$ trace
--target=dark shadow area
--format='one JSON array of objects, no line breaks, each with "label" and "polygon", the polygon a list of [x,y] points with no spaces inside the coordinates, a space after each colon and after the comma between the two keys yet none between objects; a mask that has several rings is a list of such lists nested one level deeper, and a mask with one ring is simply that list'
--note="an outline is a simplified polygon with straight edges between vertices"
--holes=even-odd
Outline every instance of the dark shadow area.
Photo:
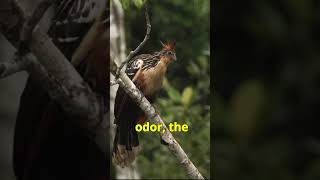
[{"label": "dark shadow area", "polygon": [[320,5],[318,1],[290,1],[282,0],[262,1],[247,0],[243,1],[220,1],[214,3],[213,14],[214,23],[213,28],[213,42],[214,62],[213,77],[214,93],[213,91],[214,135],[212,141],[214,145],[214,179],[298,179],[304,179],[308,180],[320,178],[320,133],[317,123],[319,119],[320,95],[320,40],[319,36],[320,24]]},{"label": "dark shadow area", "polygon": [[[109,119],[107,115],[109,111],[109,62],[109,26],[108,21],[104,21],[109,15],[109,1],[89,1],[84,0],[74,1],[55,1],[38,24],[41,32],[46,32],[50,38],[44,38],[40,46],[45,44],[46,40],[51,40],[64,56],[70,61],[77,48],[82,44],[84,38],[94,22],[96,22],[97,33],[92,38],[95,42],[86,47],[90,53],[85,52],[85,56],[79,56],[79,64],[74,66],[82,78],[78,84],[90,86],[89,94],[96,97],[96,104],[99,108],[98,115],[91,118],[84,113],[80,115],[72,110],[76,106],[69,103],[63,107],[62,103],[68,98],[89,98],[77,96],[82,92],[73,93],[76,85],[68,89],[64,80],[66,79],[70,82],[74,80],[69,72],[64,73],[55,67],[56,72],[48,71],[49,68],[42,64],[49,74],[49,79],[46,75],[34,73],[39,66],[26,67],[27,71],[16,73],[0,80],[0,180],[22,179],[27,180],[78,179],[88,180],[109,178],[109,123]],[[15,29],[18,21],[13,15],[16,10],[12,7],[11,0],[1,1],[0,18],[1,32],[6,35],[10,34],[9,41],[18,40],[19,36],[13,37],[10,30]],[[0,63],[7,61],[13,62],[13,55],[17,52],[7,40],[0,34]],[[28,15],[33,13],[41,0],[30,0],[17,2]],[[97,120],[95,124],[83,126],[80,122]],[[52,92],[51,88],[55,90],[60,88],[65,90]],[[60,75],[64,77],[59,79],[54,75]],[[49,46],[47,54],[51,49],[55,49]],[[41,58],[33,51],[39,60]],[[7,16],[12,19],[6,21]],[[43,85],[47,83],[49,88]],[[100,5],[101,9],[95,8]],[[57,60],[53,58],[49,60]],[[68,97],[63,99],[60,97]]]}]

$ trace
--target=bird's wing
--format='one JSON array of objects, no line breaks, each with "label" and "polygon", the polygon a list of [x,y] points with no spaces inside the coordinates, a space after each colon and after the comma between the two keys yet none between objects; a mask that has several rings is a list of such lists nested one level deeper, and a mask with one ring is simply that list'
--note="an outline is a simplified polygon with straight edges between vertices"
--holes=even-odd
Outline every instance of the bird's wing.
[{"label": "bird's wing", "polygon": [[57,10],[54,17],[48,33],[51,38],[53,42],[67,58],[67,59],[71,60],[72,56],[76,49],[81,43],[82,40],[93,24],[97,18],[106,7],[103,3],[107,2],[104,0],[61,0],[57,5]]},{"label": "bird's wing", "polygon": [[126,71],[125,71],[129,78],[132,79],[133,79],[136,74],[141,67],[142,70],[146,70],[157,65],[159,61],[159,56],[156,54],[142,54],[137,56],[136,56],[129,61],[127,65]]},{"label": "bird's wing", "polygon": [[[129,61],[126,68],[126,73],[130,79],[134,82],[138,89],[140,88],[138,83],[136,81],[142,71],[149,69],[157,65],[159,61],[159,56],[158,52],[153,54],[143,54],[136,56]],[[116,120],[115,118],[115,123],[117,123],[117,119],[121,114],[122,112],[127,111],[128,111],[128,104],[134,104],[131,99],[121,87],[119,87],[117,91],[115,102],[114,113]],[[138,114],[141,114],[141,110],[138,108],[134,111],[139,111]]]},{"label": "bird's wing", "polygon": [[107,61],[109,57],[109,26],[108,24],[110,8],[108,6],[109,1],[105,0],[62,0],[57,6],[57,10],[51,26],[48,33],[54,43],[66,57],[77,69],[84,79],[95,91],[97,90],[103,94],[108,94],[106,83],[109,81],[109,74],[107,65],[109,64]]}]

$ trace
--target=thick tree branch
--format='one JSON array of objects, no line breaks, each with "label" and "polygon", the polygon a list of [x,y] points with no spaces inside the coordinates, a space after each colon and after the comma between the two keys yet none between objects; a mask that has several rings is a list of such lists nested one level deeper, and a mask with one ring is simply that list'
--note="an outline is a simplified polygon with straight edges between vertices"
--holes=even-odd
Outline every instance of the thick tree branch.
[{"label": "thick tree branch", "polygon": [[[32,32],[50,6],[52,5],[55,0],[42,0],[38,5],[30,18],[28,17],[24,17],[26,16],[22,10],[20,10],[20,14],[25,20],[25,21],[22,27],[20,35],[20,41],[19,53],[23,54],[28,51],[29,44],[32,34]],[[17,1],[15,1],[15,5],[19,10],[19,6]]]},{"label": "thick tree branch", "polygon": [[149,38],[151,27],[148,14],[147,7],[145,12],[147,23],[147,32],[145,38],[135,50],[130,52],[125,61],[121,65],[119,68],[113,60],[110,61],[110,68],[112,75],[116,76],[115,80],[137,104],[144,111],[147,116],[149,121],[154,124],[161,124],[160,136],[167,144],[168,149],[170,150],[177,159],[179,163],[183,166],[189,178],[194,179],[204,179],[202,175],[194,165],[182,148],[172,135],[162,119],[155,109],[134,84],[130,79],[121,69],[134,55],[138,54],[141,49]]},{"label": "thick tree branch", "polygon": [[16,57],[8,61],[0,63],[0,78],[4,78],[18,72],[26,70],[30,66],[31,62],[30,61],[26,61],[19,59]]},{"label": "thick tree branch", "polygon": [[[164,123],[162,119],[159,114],[157,114],[155,109],[145,97],[140,92],[140,91],[134,84],[130,79],[124,72],[120,72],[119,76],[119,80],[122,80],[117,82],[119,83],[119,84],[126,92],[139,106],[145,113],[151,122],[151,123],[156,124],[161,124],[162,126],[160,131],[160,135],[163,140],[167,143],[168,143],[168,148],[182,165],[191,179],[204,179],[198,170],[191,161],[186,154],[179,144],[172,135]],[[111,63],[116,67],[112,67],[112,74],[116,75],[117,72],[118,71],[114,70],[118,68],[115,63]]]},{"label": "thick tree branch", "polygon": [[[22,56],[20,61],[5,63],[0,64],[0,71],[1,77],[8,75],[21,70],[27,70],[32,78],[50,95],[51,99],[57,101],[67,113],[75,123],[85,131],[88,136],[92,138],[103,152],[107,153],[106,141],[105,137],[106,133],[100,133],[105,130],[106,126],[104,125],[105,121],[101,121],[101,113],[105,112],[106,102],[102,102],[98,101],[97,95],[92,91],[88,85],[82,78],[71,64],[53,43],[46,33],[41,32],[40,27],[33,31],[30,41],[30,45],[31,53],[28,53]],[[21,21],[21,17],[27,17],[18,3],[15,8],[19,10],[20,15],[12,14],[10,21],[5,23],[1,22],[1,31],[8,40],[17,48],[19,43],[16,42],[21,39],[11,38],[18,34]],[[44,14],[45,11],[41,10],[33,22],[33,26],[40,18],[39,16]],[[26,64],[28,64],[31,63],[31,68],[25,68]]]},{"label": "thick tree branch", "polygon": [[[59,82],[69,91],[68,94],[70,102],[71,108],[67,110],[70,114],[88,118],[89,120],[86,124],[86,126],[92,126],[98,124],[95,122],[97,115],[99,106],[95,101],[95,95],[77,72],[72,65],[57,48],[52,42],[48,36],[37,29],[33,34],[32,40],[30,46],[32,51],[35,55],[40,63],[44,66],[48,73],[54,75],[55,79]],[[89,122],[94,123],[89,125]]]}]

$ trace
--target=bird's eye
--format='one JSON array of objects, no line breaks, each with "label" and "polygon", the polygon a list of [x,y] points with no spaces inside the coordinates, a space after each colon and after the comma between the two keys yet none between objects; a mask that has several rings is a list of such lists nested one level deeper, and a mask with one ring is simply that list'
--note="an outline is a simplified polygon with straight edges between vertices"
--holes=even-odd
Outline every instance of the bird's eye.
[{"label": "bird's eye", "polygon": [[173,55],[173,52],[172,51],[168,51],[168,53],[169,55]]}]

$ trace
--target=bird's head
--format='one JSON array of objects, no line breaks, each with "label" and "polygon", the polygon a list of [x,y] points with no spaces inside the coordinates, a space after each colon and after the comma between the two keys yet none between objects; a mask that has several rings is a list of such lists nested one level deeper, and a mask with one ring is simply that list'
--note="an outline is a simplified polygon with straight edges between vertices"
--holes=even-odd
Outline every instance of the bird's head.
[{"label": "bird's head", "polygon": [[171,42],[169,42],[165,44],[160,41],[161,45],[162,43],[163,49],[161,51],[161,56],[163,60],[167,63],[172,63],[170,62],[175,61],[177,60],[176,56],[175,47],[175,43],[176,45],[175,41]]}]

